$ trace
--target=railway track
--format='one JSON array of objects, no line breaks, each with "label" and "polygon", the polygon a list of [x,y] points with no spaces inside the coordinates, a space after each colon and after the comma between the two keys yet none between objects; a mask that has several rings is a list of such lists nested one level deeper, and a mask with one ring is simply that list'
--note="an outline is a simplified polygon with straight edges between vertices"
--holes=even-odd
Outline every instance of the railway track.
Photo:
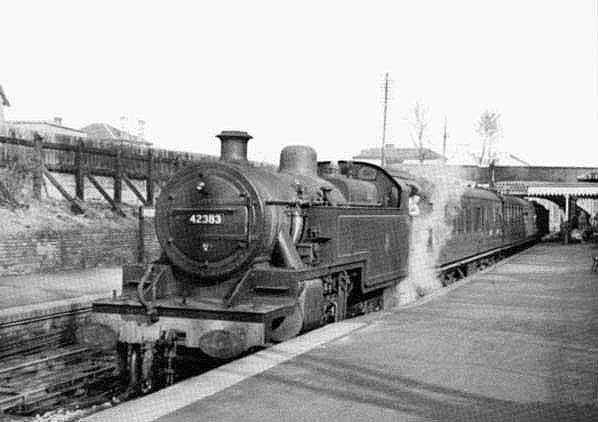
[{"label": "railway track", "polygon": [[13,357],[0,362],[0,412],[24,415],[43,412],[67,403],[71,406],[86,405],[108,399],[120,389],[120,382],[115,372],[116,366],[114,354],[75,345],[71,345],[34,353],[24,357]]},{"label": "railway track", "polygon": [[[77,344],[74,329],[76,325],[53,324],[53,320],[68,317],[76,318],[90,313],[91,308],[75,309],[71,314],[67,312],[51,313],[0,324],[0,333],[4,337],[0,349],[0,422],[9,421],[25,421],[38,420],[35,415],[51,415],[40,420],[73,420],[98,410],[93,408],[109,406],[129,399],[140,394],[138,390],[128,388],[118,374],[116,353],[91,346]],[[181,370],[175,379],[180,380],[219,366],[222,362],[197,360],[197,357],[182,355],[177,367]],[[26,334],[22,337],[13,335],[3,335],[15,329]],[[39,322],[47,322],[49,327],[39,332]]]},{"label": "railway track", "polygon": [[74,343],[74,328],[91,313],[91,305],[75,309],[63,310],[52,312],[40,312],[32,316],[21,317],[0,322],[0,337],[3,341],[0,345],[0,362],[12,356],[26,355],[51,348],[64,346]]},{"label": "railway track", "polygon": [[91,406],[96,403],[108,401],[120,390],[120,382],[115,373],[116,364],[114,353],[75,344],[75,329],[91,312],[91,306],[85,306],[74,309],[65,309],[55,312],[43,312],[0,322],[0,336],[3,340],[0,346],[0,420],[14,420],[21,415],[34,415],[65,406],[71,408]]}]

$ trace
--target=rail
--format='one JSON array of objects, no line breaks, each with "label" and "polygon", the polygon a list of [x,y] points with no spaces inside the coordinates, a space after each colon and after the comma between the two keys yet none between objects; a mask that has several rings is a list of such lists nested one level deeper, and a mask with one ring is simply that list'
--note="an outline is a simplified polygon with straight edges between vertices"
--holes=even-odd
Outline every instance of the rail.
[{"label": "rail", "polygon": [[[98,383],[105,383],[111,379],[116,387],[115,371],[116,363],[114,356],[100,353],[86,347],[76,346],[69,346],[51,351],[51,353],[43,352],[24,358],[14,358],[0,365],[0,413],[7,412],[22,414],[26,414],[44,409],[66,400],[70,400],[74,396],[80,396],[82,390],[91,391],[90,387]],[[85,400],[91,399],[87,396]]]}]

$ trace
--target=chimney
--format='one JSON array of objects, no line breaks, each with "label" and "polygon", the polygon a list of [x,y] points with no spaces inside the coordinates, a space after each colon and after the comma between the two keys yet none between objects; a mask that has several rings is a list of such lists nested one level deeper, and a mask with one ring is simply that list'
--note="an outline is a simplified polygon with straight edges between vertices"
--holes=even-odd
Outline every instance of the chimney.
[{"label": "chimney", "polygon": [[63,125],[63,121],[62,117],[54,117],[53,122],[54,120],[54,124],[61,126]]},{"label": "chimney", "polygon": [[220,160],[228,162],[247,163],[247,143],[252,137],[247,132],[241,131],[223,131],[219,134],[215,136],[221,140],[221,153]]}]

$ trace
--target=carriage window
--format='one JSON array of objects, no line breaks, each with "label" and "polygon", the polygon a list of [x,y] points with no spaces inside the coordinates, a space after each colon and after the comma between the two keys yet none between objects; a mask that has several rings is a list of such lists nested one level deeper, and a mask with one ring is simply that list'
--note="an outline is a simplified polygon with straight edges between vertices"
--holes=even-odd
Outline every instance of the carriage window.
[{"label": "carriage window", "polygon": [[478,231],[480,230],[481,222],[481,209],[480,207],[476,207],[475,209],[474,207],[474,224],[473,231],[477,232]]},{"label": "carriage window", "polygon": [[489,210],[487,208],[483,208],[482,217],[482,230],[485,230],[487,226],[489,217],[488,214],[489,214]]},{"label": "carriage window", "polygon": [[464,233],[465,231],[465,212],[464,210],[460,210],[458,218],[458,230],[460,233]]},{"label": "carriage window", "polygon": [[482,230],[485,230],[487,222],[487,215],[488,211],[487,208],[483,208],[481,218],[482,216],[481,226]]},{"label": "carriage window", "polygon": [[465,220],[466,218],[465,225],[465,231],[468,233],[472,231],[472,210],[471,208],[467,208],[466,213]]},{"label": "carriage window", "polygon": [[485,210],[482,206],[482,208],[480,208],[480,219],[479,230],[482,231],[483,231],[485,218]]},{"label": "carriage window", "polygon": [[391,191],[390,206],[400,208],[400,193],[398,187],[394,186],[392,186]]}]

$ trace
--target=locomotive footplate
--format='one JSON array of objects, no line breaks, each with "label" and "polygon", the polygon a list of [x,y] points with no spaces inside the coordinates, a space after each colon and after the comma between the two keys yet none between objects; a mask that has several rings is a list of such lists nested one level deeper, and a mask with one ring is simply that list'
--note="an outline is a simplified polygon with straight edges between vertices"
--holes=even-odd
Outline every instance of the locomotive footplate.
[{"label": "locomotive footplate", "polygon": [[[285,297],[260,297],[258,303],[252,301],[242,302],[229,308],[215,301],[200,301],[188,298],[185,300],[175,297],[166,299],[156,299],[154,306],[159,317],[176,317],[194,319],[215,319],[228,321],[251,322],[265,322],[288,314],[296,304],[296,299]],[[138,301],[126,298],[97,300],[92,304],[93,312],[112,314],[133,315],[146,315],[146,309]]]},{"label": "locomotive footplate", "polygon": [[93,321],[107,327],[114,333],[116,343],[141,344],[148,342],[157,342],[170,332],[177,332],[179,345],[191,348],[199,348],[208,355],[220,358],[227,358],[237,355],[254,346],[262,346],[270,340],[273,321],[291,314],[297,305],[297,300],[289,297],[262,297],[228,307],[216,302],[194,300],[190,298],[171,297],[156,300],[153,307],[155,314],[151,319],[145,307],[138,302],[129,298],[119,298],[98,300],[93,303]]}]

